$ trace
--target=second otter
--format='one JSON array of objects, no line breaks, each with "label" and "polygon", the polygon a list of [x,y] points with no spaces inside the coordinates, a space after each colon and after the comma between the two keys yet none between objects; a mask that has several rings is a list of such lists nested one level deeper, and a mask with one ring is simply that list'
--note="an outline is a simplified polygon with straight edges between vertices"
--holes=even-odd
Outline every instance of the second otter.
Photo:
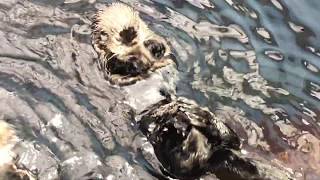
[{"label": "second otter", "polygon": [[0,120],[0,180],[34,180],[34,177],[26,170],[18,169],[15,164],[12,150],[15,145],[17,142],[17,138],[14,130],[6,121],[2,120]]}]

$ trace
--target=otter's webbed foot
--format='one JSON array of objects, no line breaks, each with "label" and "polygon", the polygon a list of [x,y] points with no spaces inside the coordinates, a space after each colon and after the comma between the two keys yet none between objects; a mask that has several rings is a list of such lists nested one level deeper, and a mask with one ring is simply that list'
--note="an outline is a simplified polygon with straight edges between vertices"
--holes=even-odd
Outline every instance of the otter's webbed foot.
[{"label": "otter's webbed foot", "polygon": [[247,159],[240,157],[231,150],[227,149],[221,149],[213,153],[209,161],[210,166],[209,169],[211,171],[220,179],[246,180],[253,179],[261,179],[261,177],[259,177],[259,172],[256,166]]}]

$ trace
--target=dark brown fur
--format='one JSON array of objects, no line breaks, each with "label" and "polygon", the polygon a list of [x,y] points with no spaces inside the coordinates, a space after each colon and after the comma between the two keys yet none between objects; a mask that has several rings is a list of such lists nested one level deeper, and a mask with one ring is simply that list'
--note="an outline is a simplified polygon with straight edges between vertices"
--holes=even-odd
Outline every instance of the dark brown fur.
[{"label": "dark brown fur", "polygon": [[212,113],[207,110],[200,107],[196,104],[188,101],[183,98],[178,98],[178,100],[164,100],[154,105],[141,114],[140,128],[147,137],[154,147],[157,156],[168,172],[174,177],[185,179],[193,179],[198,177],[208,171],[215,173],[219,178],[226,174],[234,179],[245,179],[249,177],[257,177],[258,172],[255,166],[247,160],[237,156],[233,151],[240,150],[240,140],[236,133],[225,124],[217,119]]}]

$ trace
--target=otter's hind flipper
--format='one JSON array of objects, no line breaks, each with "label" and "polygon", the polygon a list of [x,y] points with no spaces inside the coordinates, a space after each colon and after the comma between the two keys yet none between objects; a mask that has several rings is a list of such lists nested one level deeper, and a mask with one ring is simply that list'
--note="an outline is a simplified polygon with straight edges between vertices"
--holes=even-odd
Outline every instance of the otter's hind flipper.
[{"label": "otter's hind flipper", "polygon": [[220,179],[244,180],[262,179],[264,178],[259,177],[259,172],[256,166],[251,162],[247,159],[243,158],[240,157],[231,150],[226,149],[222,149],[213,153],[212,156],[209,161],[210,166],[209,169],[211,171]]}]

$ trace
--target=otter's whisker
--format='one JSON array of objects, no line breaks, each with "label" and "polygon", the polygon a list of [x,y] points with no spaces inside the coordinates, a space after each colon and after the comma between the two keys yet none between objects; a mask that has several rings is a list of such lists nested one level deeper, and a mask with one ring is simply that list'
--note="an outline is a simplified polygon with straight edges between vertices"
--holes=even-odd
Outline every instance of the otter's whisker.
[{"label": "otter's whisker", "polygon": [[[116,54],[112,54],[110,57],[106,58],[104,58],[103,63],[103,69],[105,72],[106,70],[109,76],[111,73],[109,70],[108,63],[110,60],[116,56]],[[106,55],[107,56],[110,54]]]}]

